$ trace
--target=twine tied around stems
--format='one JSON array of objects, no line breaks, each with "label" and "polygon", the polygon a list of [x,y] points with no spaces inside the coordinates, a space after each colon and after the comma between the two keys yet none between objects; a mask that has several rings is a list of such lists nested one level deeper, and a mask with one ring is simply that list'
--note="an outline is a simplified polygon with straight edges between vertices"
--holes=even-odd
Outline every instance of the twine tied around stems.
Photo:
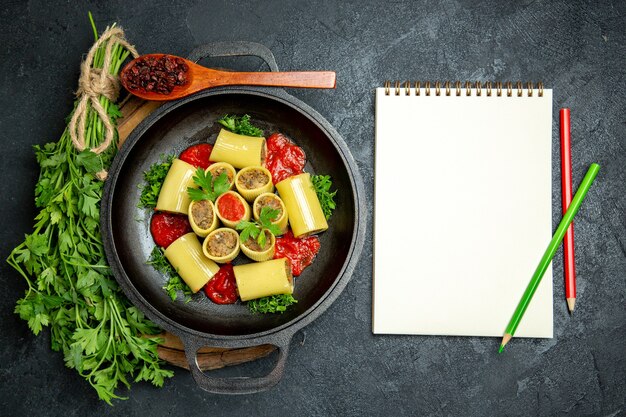
[{"label": "twine tied around stems", "polygon": [[[104,108],[100,103],[99,98],[102,95],[112,102],[117,100],[120,89],[120,84],[117,76],[109,73],[112,57],[113,46],[117,43],[130,52],[133,57],[139,56],[136,49],[126,41],[123,30],[118,27],[108,27],[90,49],[85,59],[81,65],[81,71],[76,94],[78,103],[70,120],[69,127],[70,137],[74,146],[80,151],[86,150],[85,134],[89,105],[98,115],[105,129],[105,140],[90,151],[99,154],[105,151],[113,142],[115,135],[115,128]],[[102,68],[92,68],[93,61],[97,51],[105,43],[104,59]],[[104,170],[96,174],[100,180],[104,180],[107,174]]]}]

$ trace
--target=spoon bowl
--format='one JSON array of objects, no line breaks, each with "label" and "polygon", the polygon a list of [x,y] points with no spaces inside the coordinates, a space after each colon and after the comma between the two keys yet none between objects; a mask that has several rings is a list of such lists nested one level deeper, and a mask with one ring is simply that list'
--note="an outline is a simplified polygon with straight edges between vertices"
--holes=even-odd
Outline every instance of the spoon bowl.
[{"label": "spoon bowl", "polygon": [[[263,86],[301,88],[335,88],[336,82],[336,75],[334,71],[305,71],[283,72],[239,72],[219,70],[208,68],[181,57],[167,54],[147,54],[134,59],[123,68],[120,74],[121,83],[130,93],[144,100],[157,101],[167,101],[176,100],[206,89],[214,87],[234,85]],[[137,84],[133,79],[137,75],[132,72],[135,66],[151,59],[159,60],[164,57],[169,57],[186,66],[184,72],[185,82],[181,85],[174,85],[169,92],[158,92]],[[153,80],[158,83],[159,75],[155,74]]]}]

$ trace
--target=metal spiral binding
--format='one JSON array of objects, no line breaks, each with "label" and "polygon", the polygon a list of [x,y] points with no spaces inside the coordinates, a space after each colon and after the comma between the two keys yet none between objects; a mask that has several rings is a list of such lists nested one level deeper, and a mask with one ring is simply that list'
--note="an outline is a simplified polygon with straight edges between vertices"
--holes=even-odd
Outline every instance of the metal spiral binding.
[{"label": "metal spiral binding", "polygon": [[[525,88],[521,80],[514,83],[510,81],[505,82],[497,81],[495,84],[495,95],[500,98],[504,91],[507,97],[513,97],[513,92],[514,88],[517,97],[523,97],[525,89],[527,97],[534,97],[534,90],[537,90],[537,97],[543,97],[544,87],[542,82],[538,82],[535,87],[532,81],[527,82]],[[476,81],[473,87],[471,81],[460,82],[462,81],[454,81],[454,93],[457,97],[462,95],[462,85],[465,89],[465,96],[471,96],[474,90],[476,98],[482,96],[484,88],[486,96],[491,97],[494,86],[492,82],[488,81],[484,83]],[[403,84],[399,81],[394,81],[394,95],[401,96],[401,84],[403,88],[405,96],[411,96],[411,82],[406,80]],[[447,96],[452,96],[451,82],[446,80],[443,84],[443,93]],[[442,82],[437,80],[434,84],[434,96],[442,96]],[[422,81],[414,81],[415,96],[420,96],[422,89]],[[431,81],[425,81],[423,90],[426,96],[431,96]],[[387,80],[384,84],[385,95],[389,96],[391,93],[391,81]]]}]

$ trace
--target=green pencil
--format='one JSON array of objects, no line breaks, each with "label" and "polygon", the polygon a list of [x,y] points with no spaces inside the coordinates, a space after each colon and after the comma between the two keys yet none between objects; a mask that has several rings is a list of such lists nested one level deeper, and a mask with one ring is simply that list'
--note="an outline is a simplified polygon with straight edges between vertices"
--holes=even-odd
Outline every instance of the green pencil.
[{"label": "green pencil", "polygon": [[583,201],[600,168],[598,164],[593,163],[588,170],[560,223],[555,233],[537,267],[507,327],[499,349],[500,354],[503,350],[505,345],[510,341],[516,330],[543,276],[562,241],[566,232]]}]

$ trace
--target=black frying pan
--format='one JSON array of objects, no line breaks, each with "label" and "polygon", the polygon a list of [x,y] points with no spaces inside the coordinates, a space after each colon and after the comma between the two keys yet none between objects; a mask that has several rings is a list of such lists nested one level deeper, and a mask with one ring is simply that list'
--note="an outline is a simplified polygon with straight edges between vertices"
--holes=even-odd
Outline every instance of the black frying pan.
[{"label": "black frying pan", "polygon": [[[157,324],[182,339],[193,377],[201,388],[214,393],[250,393],[268,389],[281,379],[286,359],[289,343],[294,333],[319,316],[338,296],[347,284],[362,248],[365,229],[363,186],[355,163],[344,141],[328,122],[312,108],[278,88],[224,87],[205,91],[160,107],[134,130],[114,160],[105,186],[101,209],[102,234],[107,257],[116,279],[130,300]],[[299,301],[282,315],[252,315],[244,304],[216,305],[200,293],[194,295],[191,302],[185,303],[180,296],[174,303],[162,288],[167,279],[146,263],[154,244],[149,231],[150,213],[137,208],[143,172],[163,154],[179,153],[190,145],[214,141],[220,128],[216,120],[226,113],[251,115],[253,123],[268,132],[281,132],[292,138],[307,154],[306,172],[331,174],[334,186],[339,190],[336,198],[338,207],[329,222],[329,230],[320,235],[321,249],[314,263],[295,279],[295,298]],[[266,343],[278,346],[279,354],[275,368],[268,375],[258,378],[214,378],[203,374],[196,363],[196,352],[202,346],[247,347]],[[261,45],[249,43],[219,43],[196,49],[189,58],[196,61],[205,56],[254,55],[264,59],[273,71],[278,69],[270,51]]]}]

